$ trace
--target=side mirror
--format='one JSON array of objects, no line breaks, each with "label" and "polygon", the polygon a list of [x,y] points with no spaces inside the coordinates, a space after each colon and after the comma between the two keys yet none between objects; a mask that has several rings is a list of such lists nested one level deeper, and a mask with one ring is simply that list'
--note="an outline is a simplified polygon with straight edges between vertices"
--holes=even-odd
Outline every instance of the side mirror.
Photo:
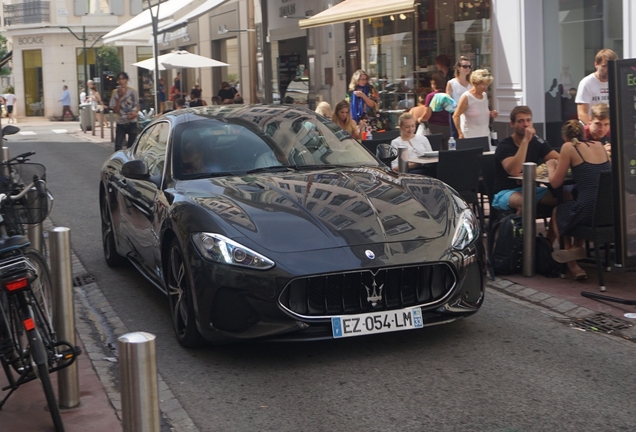
[{"label": "side mirror", "polygon": [[139,160],[134,160],[127,162],[122,166],[121,173],[124,177],[133,179],[142,180],[149,180],[150,176],[147,167],[143,161]]},{"label": "side mirror", "polygon": [[377,145],[376,152],[376,157],[381,160],[384,164],[389,165],[397,156],[397,150],[389,144],[385,143]]},{"label": "side mirror", "polygon": [[18,127],[10,125],[7,125],[3,127],[2,131],[2,135],[12,135],[17,133],[21,130]]}]

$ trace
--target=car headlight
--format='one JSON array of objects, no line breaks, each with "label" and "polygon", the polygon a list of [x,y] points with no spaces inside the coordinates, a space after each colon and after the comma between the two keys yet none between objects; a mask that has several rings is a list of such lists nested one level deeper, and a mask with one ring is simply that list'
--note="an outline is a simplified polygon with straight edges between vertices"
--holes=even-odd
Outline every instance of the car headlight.
[{"label": "car headlight", "polygon": [[260,254],[228,238],[218,234],[201,232],[192,234],[192,239],[195,246],[204,258],[216,262],[232,265],[246,267],[261,270],[266,270],[274,267],[275,263],[271,260]]},{"label": "car headlight", "polygon": [[473,212],[466,207],[459,215],[457,222],[456,230],[453,237],[452,243],[452,247],[458,250],[462,250],[475,240],[479,235],[479,224]]}]

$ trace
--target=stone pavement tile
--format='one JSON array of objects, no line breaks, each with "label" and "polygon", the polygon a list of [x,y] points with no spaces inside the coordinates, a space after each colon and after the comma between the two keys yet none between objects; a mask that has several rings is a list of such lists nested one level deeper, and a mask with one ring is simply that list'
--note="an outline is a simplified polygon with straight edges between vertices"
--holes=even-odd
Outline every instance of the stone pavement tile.
[{"label": "stone pavement tile", "polygon": [[537,293],[528,297],[528,300],[538,303],[542,302],[547,299],[551,297],[550,295],[545,293],[539,292],[537,292]]},{"label": "stone pavement tile", "polygon": [[584,318],[589,317],[595,314],[595,312],[589,309],[583,307],[579,307],[570,310],[564,313],[566,315],[573,318]]},{"label": "stone pavement tile", "polygon": [[568,301],[565,301],[560,304],[554,307],[553,309],[559,312],[564,313],[565,313],[578,307],[577,305]]},{"label": "stone pavement tile", "polygon": [[542,303],[541,304],[547,306],[545,307],[554,308],[565,301],[566,300],[561,299],[557,297],[551,297],[551,296],[540,302]]},{"label": "stone pavement tile", "polygon": [[527,288],[526,286],[526,288],[519,291],[516,294],[523,297],[530,297],[536,294],[538,291],[531,288]]},{"label": "stone pavement tile", "polygon": [[523,286],[518,284],[513,284],[503,289],[507,292],[511,294],[516,294],[517,292],[522,290],[526,288],[526,287]]}]

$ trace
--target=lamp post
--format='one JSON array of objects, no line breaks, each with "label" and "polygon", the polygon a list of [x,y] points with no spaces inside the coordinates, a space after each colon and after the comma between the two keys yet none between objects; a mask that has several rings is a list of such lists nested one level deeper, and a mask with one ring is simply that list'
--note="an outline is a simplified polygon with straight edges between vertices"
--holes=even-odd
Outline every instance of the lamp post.
[{"label": "lamp post", "polygon": [[[158,27],[158,19],[159,11],[161,0],[158,0],[155,13],[153,15],[153,9],[151,4],[151,0],[148,0],[148,4],[151,17],[153,40],[154,73],[154,97],[155,111],[158,115],[159,111],[158,91],[159,81],[159,73],[158,50],[158,43],[157,39]],[[164,90],[165,93],[165,87]]]}]

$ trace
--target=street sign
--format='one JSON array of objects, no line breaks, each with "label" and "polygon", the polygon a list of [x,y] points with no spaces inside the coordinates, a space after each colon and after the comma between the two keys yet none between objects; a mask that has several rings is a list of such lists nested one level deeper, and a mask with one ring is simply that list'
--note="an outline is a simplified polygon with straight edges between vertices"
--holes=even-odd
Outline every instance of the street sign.
[{"label": "street sign", "polygon": [[614,191],[614,205],[616,261],[617,267],[632,267],[636,265],[636,59],[608,60],[610,121],[612,153],[612,164]]}]

